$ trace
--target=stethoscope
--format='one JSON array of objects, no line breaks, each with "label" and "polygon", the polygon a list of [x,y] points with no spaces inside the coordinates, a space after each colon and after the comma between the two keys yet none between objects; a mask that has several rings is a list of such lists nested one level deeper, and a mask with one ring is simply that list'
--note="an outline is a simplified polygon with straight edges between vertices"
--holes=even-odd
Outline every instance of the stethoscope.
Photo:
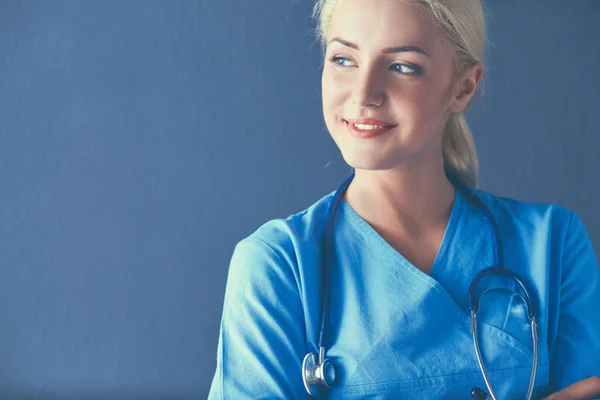
[{"label": "stethoscope", "polygon": [[[531,323],[531,328],[533,344],[533,360],[528,390],[526,399],[531,400],[537,369],[538,347],[538,330],[536,322],[537,312],[521,277],[504,267],[503,250],[500,232],[496,220],[489,209],[477,194],[453,175],[448,173],[449,180],[470,199],[479,208],[484,211],[494,229],[496,245],[496,254],[497,266],[488,267],[480,272],[472,281],[468,293],[468,300],[471,320],[470,328],[479,366],[489,393],[479,388],[473,388],[471,395],[475,400],[499,400],[491,385],[487,371],[484,365],[478,339],[477,320],[480,299],[487,293],[495,289],[487,289],[477,297],[477,286],[484,277],[493,276],[501,276],[511,279],[522,290],[524,297],[514,291],[527,307],[527,317]],[[330,297],[330,276],[329,272],[333,239],[333,223],[336,211],[340,201],[355,175],[354,171],[338,188],[330,205],[325,232],[325,245],[323,255],[323,267],[321,273],[323,287],[321,301],[322,308],[318,355],[312,352],[308,353],[303,360],[302,370],[304,386],[310,396],[319,396],[334,386],[336,379],[335,367],[332,361],[326,357],[326,340],[325,333],[326,323],[329,319]],[[514,292],[502,287],[503,291]]]}]

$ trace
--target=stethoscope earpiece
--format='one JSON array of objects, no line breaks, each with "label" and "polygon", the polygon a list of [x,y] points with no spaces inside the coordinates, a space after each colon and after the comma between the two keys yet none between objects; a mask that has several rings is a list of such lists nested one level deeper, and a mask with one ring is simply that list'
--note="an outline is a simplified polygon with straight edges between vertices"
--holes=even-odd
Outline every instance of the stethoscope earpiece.
[{"label": "stethoscope earpiece", "polygon": [[312,396],[319,396],[319,388],[330,388],[334,385],[336,377],[335,366],[331,360],[325,358],[325,349],[321,346],[318,360],[316,354],[312,352],[307,354],[304,359],[302,367],[303,377],[303,381],[306,391]]}]

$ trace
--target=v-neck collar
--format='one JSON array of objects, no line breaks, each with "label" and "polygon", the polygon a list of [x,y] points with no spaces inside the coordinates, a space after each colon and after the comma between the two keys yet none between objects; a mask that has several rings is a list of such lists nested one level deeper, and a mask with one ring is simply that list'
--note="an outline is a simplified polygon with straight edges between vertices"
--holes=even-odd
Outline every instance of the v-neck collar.
[{"label": "v-neck collar", "polygon": [[410,270],[426,280],[434,279],[436,282],[438,274],[443,273],[440,269],[444,264],[448,250],[454,236],[462,211],[464,199],[461,191],[457,188],[455,195],[450,217],[443,237],[429,274],[426,274],[415,266],[391,245],[365,220],[342,198],[340,202],[340,209],[344,214],[353,224],[357,228],[370,238],[380,245],[381,249],[389,256]]}]

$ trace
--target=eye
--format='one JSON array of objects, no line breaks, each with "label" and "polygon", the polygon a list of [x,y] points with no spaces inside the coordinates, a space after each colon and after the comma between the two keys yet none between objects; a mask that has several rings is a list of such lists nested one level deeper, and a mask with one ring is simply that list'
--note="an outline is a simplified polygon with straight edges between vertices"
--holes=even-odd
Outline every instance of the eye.
[{"label": "eye", "polygon": [[424,73],[423,72],[421,68],[417,66],[408,64],[395,63],[389,68],[394,71],[404,75],[409,75],[420,76]]},{"label": "eye", "polygon": [[355,63],[348,58],[339,56],[334,56],[329,58],[329,61],[336,65],[343,67],[351,67],[355,66]]}]

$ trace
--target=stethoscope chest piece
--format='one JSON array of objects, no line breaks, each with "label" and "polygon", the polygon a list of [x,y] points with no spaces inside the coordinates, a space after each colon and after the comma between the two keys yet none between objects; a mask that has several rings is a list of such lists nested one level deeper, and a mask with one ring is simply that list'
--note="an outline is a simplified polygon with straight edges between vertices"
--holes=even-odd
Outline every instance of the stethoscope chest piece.
[{"label": "stethoscope chest piece", "polygon": [[306,355],[303,361],[302,370],[304,387],[311,396],[319,396],[319,388],[330,388],[334,385],[336,377],[335,367],[332,361],[325,358],[325,349],[321,346],[318,360],[316,354],[311,352]]}]

